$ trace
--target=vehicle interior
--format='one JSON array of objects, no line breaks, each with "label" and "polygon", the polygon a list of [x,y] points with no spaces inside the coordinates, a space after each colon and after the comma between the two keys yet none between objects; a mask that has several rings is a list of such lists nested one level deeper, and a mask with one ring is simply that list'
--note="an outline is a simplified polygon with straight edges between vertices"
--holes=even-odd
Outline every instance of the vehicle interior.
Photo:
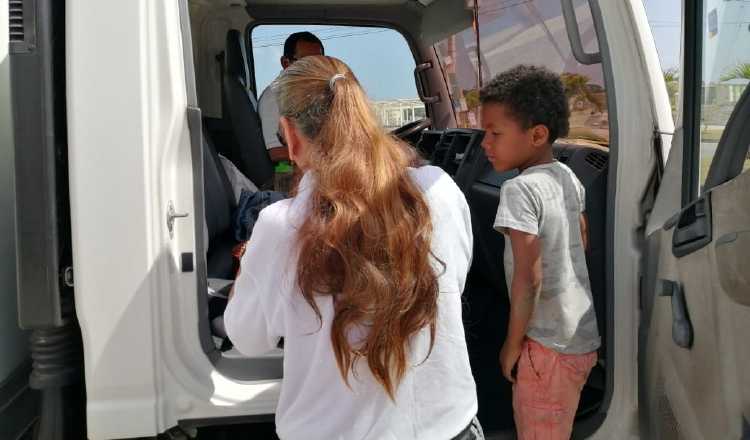
[{"label": "vehicle interior", "polygon": [[[560,58],[551,66],[562,74],[571,105],[571,133],[554,144],[555,158],[572,169],[586,188],[586,210],[589,222],[589,248],[587,261],[602,344],[597,363],[582,394],[573,437],[583,437],[595,431],[606,413],[609,396],[607,346],[609,322],[605,258],[606,253],[608,148],[607,97],[602,63],[576,57],[580,52],[570,41],[569,32],[581,32],[585,54],[597,49],[594,18],[586,1],[517,2],[500,0],[484,1],[476,10],[463,1],[439,0],[319,0],[308,2],[301,0],[193,0],[189,3],[196,84],[202,114],[204,191],[207,235],[207,277],[212,296],[200,294],[199,302],[204,321],[207,355],[228,374],[244,379],[279,379],[283,349],[273,352],[262,360],[243,358],[227,346],[220,327],[212,324],[222,309],[221,280],[232,280],[238,265],[231,251],[237,244],[231,229],[237,202],[218,154],[227,158],[261,189],[272,189],[274,168],[264,145],[257,103],[260,92],[256,87],[251,31],[258,24],[366,26],[395,29],[403,36],[415,60],[413,79],[419,98],[426,108],[426,116],[393,129],[393,134],[411,143],[426,160],[451,174],[466,196],[471,210],[474,235],[474,256],[464,295],[464,322],[470,358],[479,398],[479,418],[486,434],[495,439],[513,435],[511,386],[501,375],[497,357],[505,337],[509,314],[509,295],[502,265],[504,238],[492,228],[502,183],[516,174],[494,172],[480,145],[483,135],[478,122],[477,91],[491,76],[520,63],[543,63],[545,58]],[[564,8],[571,7],[580,24],[571,28],[564,24]],[[529,36],[521,45],[518,35]]]}]

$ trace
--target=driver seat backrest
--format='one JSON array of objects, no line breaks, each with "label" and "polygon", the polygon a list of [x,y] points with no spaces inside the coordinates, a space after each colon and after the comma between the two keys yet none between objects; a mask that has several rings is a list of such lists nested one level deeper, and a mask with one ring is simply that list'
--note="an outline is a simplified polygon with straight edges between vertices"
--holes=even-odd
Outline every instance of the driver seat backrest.
[{"label": "driver seat backrest", "polygon": [[229,30],[226,37],[225,63],[222,81],[223,87],[225,110],[224,118],[229,120],[236,140],[231,157],[240,170],[257,186],[262,189],[271,187],[273,176],[273,165],[266,148],[262,133],[261,124],[257,109],[257,101],[248,86],[249,78],[241,33],[237,30]]},{"label": "driver seat backrest", "polygon": [[203,151],[204,196],[206,228],[208,237],[206,258],[207,262],[207,274],[209,278],[234,279],[234,259],[232,250],[237,243],[233,233],[233,217],[236,206],[235,196],[230,182],[221,163],[217,152],[210,138],[204,136]]}]

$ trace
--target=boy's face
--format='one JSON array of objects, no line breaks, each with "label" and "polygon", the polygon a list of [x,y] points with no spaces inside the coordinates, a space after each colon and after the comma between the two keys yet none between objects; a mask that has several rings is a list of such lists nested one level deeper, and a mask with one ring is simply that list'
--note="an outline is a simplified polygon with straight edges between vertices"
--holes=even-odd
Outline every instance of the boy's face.
[{"label": "boy's face", "polygon": [[489,161],[497,171],[507,171],[522,167],[539,155],[541,147],[547,144],[548,130],[546,126],[537,125],[525,130],[520,121],[512,115],[506,105],[491,102],[481,105],[481,117],[482,127],[485,131],[485,136],[481,144]]}]

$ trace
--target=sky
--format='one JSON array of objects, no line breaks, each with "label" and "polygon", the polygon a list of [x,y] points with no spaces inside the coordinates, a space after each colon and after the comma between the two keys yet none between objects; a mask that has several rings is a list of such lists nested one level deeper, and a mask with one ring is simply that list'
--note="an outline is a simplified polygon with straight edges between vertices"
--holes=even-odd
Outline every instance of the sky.
[{"label": "sky", "polygon": [[349,65],[372,100],[385,100],[401,98],[413,98],[417,96],[413,74],[415,63],[414,58],[404,38],[398,32],[388,29],[339,26],[296,26],[266,25],[255,28],[252,33],[253,52],[258,90],[263,90],[281,71],[280,59],[283,51],[283,43],[289,34],[303,30],[311,31],[322,40],[327,55],[335,56]]},{"label": "sky", "polygon": [[[254,29],[252,34],[254,62],[258,92],[262,91],[281,71],[280,60],[283,49],[283,42],[290,33],[305,30],[311,31],[323,40],[326,54],[340,58],[349,65],[358,77],[368,95],[374,100],[385,100],[401,98],[412,98],[417,96],[413,78],[414,59],[404,38],[394,30],[373,28],[335,26],[263,25]],[[680,10],[682,0],[644,0],[645,6],[663,69],[678,67],[680,58]]]},{"label": "sky", "polygon": [[643,0],[656,45],[662,67],[665,70],[671,68],[678,68],[680,61],[680,39],[681,0]]}]

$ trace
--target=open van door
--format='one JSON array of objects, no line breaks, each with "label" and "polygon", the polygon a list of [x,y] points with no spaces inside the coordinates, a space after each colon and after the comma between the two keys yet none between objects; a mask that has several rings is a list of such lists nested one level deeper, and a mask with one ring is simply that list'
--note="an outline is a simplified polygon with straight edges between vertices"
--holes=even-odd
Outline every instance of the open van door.
[{"label": "open van door", "polygon": [[746,339],[750,333],[750,174],[747,170],[750,139],[750,91],[747,87],[750,61],[750,8],[739,2],[700,0],[684,3],[683,27],[684,31],[682,113],[647,230],[649,255],[642,299],[643,310],[640,348],[641,428],[644,439],[749,439],[750,403],[750,345]]}]

